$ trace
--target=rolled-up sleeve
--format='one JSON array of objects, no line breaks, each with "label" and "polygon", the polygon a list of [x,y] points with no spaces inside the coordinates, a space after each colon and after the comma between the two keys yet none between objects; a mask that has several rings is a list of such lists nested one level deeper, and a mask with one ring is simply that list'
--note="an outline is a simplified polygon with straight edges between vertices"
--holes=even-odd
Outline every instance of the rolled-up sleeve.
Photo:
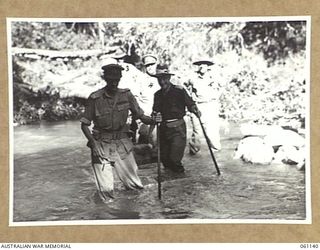
[{"label": "rolled-up sleeve", "polygon": [[84,113],[81,115],[80,122],[86,125],[90,126],[92,121],[94,117],[94,103],[93,99],[89,97],[86,102],[85,109]]},{"label": "rolled-up sleeve", "polygon": [[130,90],[128,93],[128,98],[130,106],[130,108],[129,108],[135,118],[137,119],[141,118],[144,114],[144,112],[140,107],[136,99],[131,92]]}]

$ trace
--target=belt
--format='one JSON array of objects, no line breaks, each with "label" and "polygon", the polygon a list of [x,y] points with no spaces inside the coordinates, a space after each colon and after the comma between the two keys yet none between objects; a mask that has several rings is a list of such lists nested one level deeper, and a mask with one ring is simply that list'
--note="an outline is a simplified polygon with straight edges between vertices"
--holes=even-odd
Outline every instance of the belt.
[{"label": "belt", "polygon": [[164,120],[165,123],[169,123],[172,122],[180,120],[178,119],[170,119],[168,120]]},{"label": "belt", "polygon": [[163,121],[163,123],[165,126],[170,128],[177,127],[183,124],[184,123],[184,119],[170,119],[172,120],[167,120]]},{"label": "belt", "polygon": [[116,140],[122,139],[124,138],[128,138],[128,132],[113,131],[111,132],[99,131],[93,130],[93,134],[95,138],[99,139]]}]

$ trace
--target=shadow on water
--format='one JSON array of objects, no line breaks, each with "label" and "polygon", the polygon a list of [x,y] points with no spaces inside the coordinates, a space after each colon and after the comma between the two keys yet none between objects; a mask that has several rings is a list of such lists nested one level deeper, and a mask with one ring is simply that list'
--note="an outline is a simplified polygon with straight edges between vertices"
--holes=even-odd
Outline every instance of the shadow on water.
[{"label": "shadow on water", "polygon": [[115,186],[115,200],[106,204],[101,202],[97,197],[93,174],[90,164],[90,153],[78,122],[65,122],[44,124],[37,126],[25,126],[14,129],[14,206],[13,217],[15,222],[24,221],[96,220],[141,219],[269,219],[304,220],[306,215],[305,200],[305,179],[304,172],[297,171],[293,166],[273,165],[268,166],[248,164],[232,159],[233,151],[241,137],[237,128],[230,127],[230,134],[223,135],[222,142],[223,150],[214,154],[221,170],[221,176],[217,176],[216,172],[208,151],[204,145],[201,155],[193,157],[186,154],[184,159],[185,173],[177,175],[162,169],[162,200],[158,200],[157,173],[157,168],[156,164],[143,165],[138,171],[145,189],[138,191],[126,191],[120,182],[116,177]]}]

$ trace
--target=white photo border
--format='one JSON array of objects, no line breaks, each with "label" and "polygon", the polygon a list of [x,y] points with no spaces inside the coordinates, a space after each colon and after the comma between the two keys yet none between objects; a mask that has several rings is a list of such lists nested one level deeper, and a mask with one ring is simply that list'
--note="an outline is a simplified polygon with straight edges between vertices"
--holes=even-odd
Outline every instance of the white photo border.
[{"label": "white photo border", "polygon": [[[55,226],[78,225],[111,225],[152,224],[239,224],[237,223],[246,224],[312,224],[312,217],[311,204],[312,200],[311,193],[311,172],[310,135],[311,126],[310,115],[310,108],[311,102],[310,98],[311,90],[311,82],[310,78],[311,72],[311,66],[310,68],[311,58],[310,54],[311,48],[311,16],[253,16],[249,17],[173,17],[123,18],[27,18],[7,17],[7,39],[8,73],[9,119],[9,198],[9,227],[34,226]],[[33,22],[137,22],[194,22],[248,22],[271,21],[306,21],[306,77],[306,89],[307,95],[306,102],[306,150],[307,154],[305,172],[306,181],[305,184],[306,191],[305,195],[306,215],[306,219],[304,220],[257,219],[185,219],[143,219],[107,220],[92,220],[88,221],[84,220],[64,221],[48,221],[26,222],[13,222],[13,204],[14,200],[13,196],[14,158],[13,111],[13,82],[12,71],[11,24],[18,21]]]}]

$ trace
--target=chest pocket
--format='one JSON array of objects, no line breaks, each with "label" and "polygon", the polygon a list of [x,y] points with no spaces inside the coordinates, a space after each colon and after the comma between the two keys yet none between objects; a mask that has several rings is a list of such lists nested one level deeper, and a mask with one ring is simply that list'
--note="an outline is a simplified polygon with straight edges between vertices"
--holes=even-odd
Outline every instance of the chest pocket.
[{"label": "chest pocket", "polygon": [[98,100],[95,104],[95,110],[96,122],[95,122],[98,127],[106,129],[111,129],[112,127],[112,111],[110,106],[106,100],[100,99],[102,100]]},{"label": "chest pocket", "polygon": [[102,98],[97,101],[95,107],[96,123],[98,127],[108,130],[115,131],[121,130],[126,123],[128,116],[128,110],[130,106],[126,95],[120,94],[112,100],[106,98]]},{"label": "chest pocket", "polygon": [[117,129],[122,127],[126,124],[128,117],[128,111],[130,106],[128,102],[124,102],[126,103],[121,103],[116,105],[116,107],[114,111],[114,116],[115,122],[114,127]]}]

